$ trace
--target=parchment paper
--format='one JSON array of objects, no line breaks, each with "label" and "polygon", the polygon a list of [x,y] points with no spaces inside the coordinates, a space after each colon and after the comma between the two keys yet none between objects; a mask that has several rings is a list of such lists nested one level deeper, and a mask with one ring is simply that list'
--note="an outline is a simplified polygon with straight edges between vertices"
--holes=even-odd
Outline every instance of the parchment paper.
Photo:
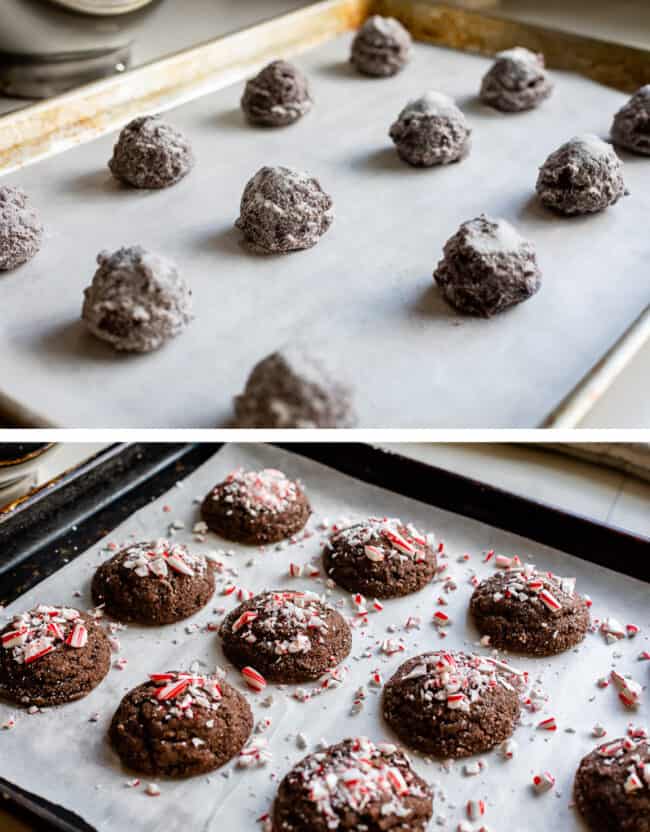
[{"label": "parchment paper", "polygon": [[[0,391],[48,422],[70,427],[213,427],[232,418],[231,397],[240,391],[253,364],[293,337],[307,338],[355,386],[361,427],[530,427],[538,425],[650,302],[648,216],[650,212],[649,162],[626,154],[626,180],[632,195],[598,216],[565,220],[543,210],[533,198],[537,169],[551,151],[578,132],[607,133],[612,116],[627,96],[570,74],[555,73],[557,89],[538,111],[507,116],[480,105],[475,97],[489,59],[418,44],[410,67],[391,80],[364,79],[348,67],[349,34],[296,59],[310,77],[316,103],[313,112],[289,129],[266,130],[246,126],[239,108],[241,83],[183,106],[166,116],[192,138],[198,161],[195,171],[179,185],[155,194],[116,187],[105,168],[115,137],[110,135],[14,173],[5,180],[25,187],[42,213],[49,234],[41,254],[26,267],[0,277]],[[98,250],[139,243],[176,260],[193,289],[197,319],[184,334],[158,352],[144,356],[121,356],[86,333],[79,320],[83,288],[92,280]],[[509,219],[536,244],[545,284],[535,298],[489,321],[461,317],[443,302],[430,277],[445,243],[462,222],[483,212]],[[335,224],[314,250],[285,256],[255,257],[242,250],[234,225],[244,184],[263,164],[284,164],[315,173],[335,201]],[[400,162],[386,133],[406,101],[433,87],[456,98],[473,128],[473,151],[466,161],[443,168],[418,171]]]},{"label": "parchment paper", "polygon": [[[579,589],[593,596],[593,616],[610,615],[643,628],[638,637],[607,646],[600,634],[590,634],[577,651],[542,661],[518,658],[511,663],[529,671],[551,697],[547,709],[532,716],[525,713],[515,734],[519,755],[507,763],[495,752],[482,757],[489,765],[479,777],[464,777],[461,762],[444,771],[441,764],[413,755],[415,768],[436,785],[435,815],[442,829],[455,830],[469,797],[488,799],[487,825],[496,832],[509,829],[548,830],[549,825],[567,832],[584,828],[570,808],[572,777],[581,757],[598,743],[589,735],[595,722],[602,722],[611,738],[622,734],[631,720],[637,725],[647,720],[647,702],[634,714],[620,705],[613,687],[601,691],[595,681],[615,666],[645,684],[649,667],[635,658],[648,644],[650,598],[647,585],[518,537],[367,485],[299,457],[269,447],[244,445],[226,447],[176,488],[129,519],[107,539],[121,543],[130,538],[165,534],[168,522],[183,521],[187,527],[176,538],[187,541],[199,509],[191,503],[235,467],[275,466],[303,480],[316,514],[308,526],[317,533],[305,541],[282,550],[226,545],[213,536],[201,548],[223,547],[234,554],[225,558],[240,574],[221,578],[254,591],[275,587],[324,590],[314,579],[286,577],[289,562],[306,563],[318,557],[321,545],[320,521],[388,514],[413,521],[421,531],[435,531],[449,553],[448,570],[457,580],[457,592],[444,593],[438,583],[409,598],[387,601],[383,612],[370,615],[368,629],[355,629],[346,683],[303,704],[292,697],[294,686],[268,688],[263,695],[247,693],[257,719],[270,718],[273,722],[267,734],[274,759],[265,769],[238,770],[231,763],[220,773],[183,782],[159,780],[161,794],[157,799],[124,785],[133,775],[121,769],[105,738],[108,725],[121,696],[152,672],[203,661],[209,669],[218,663],[229,669],[228,678],[243,690],[239,675],[222,656],[217,635],[201,631],[217,607],[233,608],[237,600],[217,594],[207,609],[181,625],[150,629],[132,626],[121,634],[122,656],[129,660],[125,671],[114,670],[94,692],[81,702],[31,716],[0,703],[0,724],[16,713],[16,728],[0,732],[0,776],[78,812],[102,832],[130,830],[255,830],[255,820],[269,809],[279,779],[322,738],[329,744],[352,734],[364,734],[378,740],[392,737],[380,716],[380,691],[367,687],[371,672],[378,668],[386,680],[406,657],[431,649],[474,649],[479,636],[465,615],[472,588],[468,581],[471,571],[485,577],[493,569],[480,563],[485,550],[518,555],[562,575],[576,575]],[[106,555],[100,543],[10,606],[7,614],[41,602],[90,606],[89,584],[94,568]],[[438,595],[446,596],[452,623],[444,641],[430,622]],[[557,790],[538,797],[531,792],[531,777],[540,770],[549,770],[557,777]],[[378,651],[377,643],[389,636],[404,639],[406,651],[388,658]],[[560,729],[553,735],[533,728],[543,716],[555,714]],[[358,687],[366,685],[366,706],[358,716],[349,712]],[[331,603],[343,598],[345,612],[353,614],[349,594],[336,589],[330,593]],[[421,630],[403,631],[403,625],[409,615],[422,616]],[[296,732],[305,732],[308,749],[296,748]],[[269,691],[275,699],[271,708],[262,707],[261,701]],[[466,552],[472,557],[466,564],[456,560]],[[185,632],[188,625],[200,625],[192,635]],[[98,723],[87,721],[97,711]]]}]

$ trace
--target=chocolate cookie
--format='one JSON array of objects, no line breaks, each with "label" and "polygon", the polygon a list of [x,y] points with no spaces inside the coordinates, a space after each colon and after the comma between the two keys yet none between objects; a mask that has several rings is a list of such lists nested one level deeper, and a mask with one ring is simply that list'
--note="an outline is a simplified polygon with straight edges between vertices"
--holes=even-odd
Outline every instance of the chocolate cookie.
[{"label": "chocolate cookie", "polygon": [[91,619],[71,608],[41,605],[34,610],[15,616],[0,634],[0,689],[4,695],[21,705],[42,707],[62,704],[83,698],[103,680],[110,668],[110,644],[104,631]]},{"label": "chocolate cookie", "polygon": [[0,186],[0,271],[11,270],[23,264],[32,258],[40,249],[43,232],[43,227],[37,214],[32,207],[26,194],[21,189],[8,186]]},{"label": "chocolate cookie", "polygon": [[112,720],[109,735],[113,747],[127,767],[144,774],[182,778],[207,773],[224,765],[240,751],[250,736],[253,724],[252,712],[245,698],[218,675],[203,676],[173,671],[164,673],[151,674],[149,681],[131,690],[122,700]]},{"label": "chocolate cookie", "polygon": [[351,390],[330,372],[321,359],[300,346],[291,345],[266,357],[253,367],[243,392],[235,398],[236,426],[240,428],[340,428],[353,427],[356,423]]},{"label": "chocolate cookie", "polygon": [[481,634],[490,636],[490,645],[497,648],[514,650],[531,655],[545,656],[563,652],[573,647],[584,639],[590,623],[588,608],[584,599],[575,593],[575,579],[562,578],[545,573],[538,572],[531,566],[511,568],[495,574],[477,586],[470,601],[470,611]]},{"label": "chocolate cookie", "polygon": [[617,202],[626,192],[623,176],[623,165],[612,147],[594,135],[587,134],[573,138],[551,154],[540,169],[535,190],[544,205],[562,214],[572,215],[598,212]]},{"label": "chocolate cookie", "polygon": [[535,250],[532,243],[522,237],[511,224],[502,219],[493,219],[483,215],[460,225],[459,229],[444,245],[444,257],[439,263],[433,275],[446,300],[459,311],[471,315],[490,317],[533,296],[541,287],[541,273],[537,263]]},{"label": "chocolate cookie", "polygon": [[307,80],[297,67],[285,60],[276,60],[267,65],[257,76],[247,82],[241,102],[242,109],[250,122],[257,125],[274,127],[290,125],[307,113],[313,107]]},{"label": "chocolate cookie", "polygon": [[592,832],[650,832],[650,745],[647,740],[626,737],[607,742],[583,758],[576,774],[574,791],[577,808]]},{"label": "chocolate cookie", "polygon": [[433,794],[429,785],[413,770],[407,757],[393,745],[386,743],[375,744],[366,737],[350,738],[307,756],[290,771],[281,782],[273,808],[273,832],[330,832],[333,828],[353,832],[424,832],[433,812]]},{"label": "chocolate cookie", "polygon": [[512,735],[520,713],[518,690],[520,677],[503,662],[470,654],[436,651],[411,658],[401,665],[383,690],[383,714],[387,722],[405,744],[422,752],[444,758],[448,757],[459,758],[487,751]]},{"label": "chocolate cookie", "polygon": [[123,128],[114,147],[113,155],[108,164],[113,175],[121,182],[140,189],[159,189],[168,187],[176,183],[188,174],[194,165],[194,157],[189,140],[178,130],[172,126],[161,121],[159,116],[146,116],[134,119]]},{"label": "chocolate cookie", "polygon": [[85,288],[82,317],[91,332],[120,351],[147,352],[157,349],[182,331],[192,319],[191,308],[191,292],[172,262],[139,246],[118,249],[114,254],[104,251],[97,256],[99,266],[89,287]]},{"label": "chocolate cookie", "polygon": [[321,601],[315,593],[278,590],[264,592],[242,603],[225,618],[220,630],[224,653],[237,668],[252,666],[268,680],[281,683],[295,683],[315,680],[344,660],[350,652],[352,639],[350,628],[338,611]]},{"label": "chocolate cookie", "polygon": [[212,597],[215,585],[214,570],[211,562],[202,555],[189,552],[185,546],[159,539],[154,541],[134,543],[121,550],[112,558],[99,566],[92,580],[92,595],[95,603],[104,605],[107,613],[118,620],[138,622],[144,624],[170,624],[191,616],[204,606]]},{"label": "chocolate cookie", "polygon": [[408,103],[390,129],[389,134],[395,143],[399,157],[411,165],[428,167],[441,164],[449,164],[465,157],[469,151],[471,131],[462,112],[448,96],[434,91],[429,91],[422,96]]},{"label": "chocolate cookie", "polygon": [[640,155],[650,155],[650,83],[639,89],[615,115],[611,129],[611,139],[615,144]]},{"label": "chocolate cookie", "polygon": [[483,79],[479,96],[483,102],[503,112],[516,112],[531,109],[538,106],[542,101],[549,97],[553,89],[553,84],[545,70],[544,56],[522,47],[517,47],[497,53],[495,62]]},{"label": "chocolate cookie", "polygon": [[286,539],[302,529],[309,519],[311,508],[299,482],[290,480],[280,471],[273,469],[246,472],[240,469],[230,474],[224,481],[216,485],[204,499],[201,509],[202,517],[212,531],[228,539],[247,544],[266,544]]},{"label": "chocolate cookie", "polygon": [[394,75],[403,68],[410,58],[411,54],[412,39],[410,33],[394,18],[375,15],[369,17],[357,33],[352,43],[350,59],[352,63],[358,71],[366,75],[377,77],[386,77]]},{"label": "chocolate cookie", "polygon": [[411,524],[407,524],[396,518],[369,518],[366,522],[354,525],[333,534],[328,541],[323,552],[324,567],[329,577],[350,592],[361,592],[372,597],[383,598],[403,596],[418,591],[430,582],[436,572],[437,564],[436,556],[427,539]]},{"label": "chocolate cookie", "polygon": [[247,184],[241,199],[240,214],[236,224],[253,250],[268,253],[283,253],[312,248],[333,222],[332,199],[322,188],[318,180],[299,171],[285,167],[268,167],[264,166]]}]

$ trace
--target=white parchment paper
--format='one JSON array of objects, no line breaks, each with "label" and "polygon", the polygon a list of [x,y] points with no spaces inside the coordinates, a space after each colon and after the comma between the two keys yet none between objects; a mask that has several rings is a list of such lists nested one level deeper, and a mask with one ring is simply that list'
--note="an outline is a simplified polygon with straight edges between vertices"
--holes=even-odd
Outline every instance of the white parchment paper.
[{"label": "white parchment paper", "polygon": [[[102,832],[130,830],[254,830],[256,819],[269,809],[279,779],[322,738],[329,743],[357,733],[379,740],[392,737],[380,716],[380,691],[367,685],[372,671],[378,668],[386,680],[406,657],[432,649],[477,649],[478,634],[467,617],[471,573],[486,577],[493,569],[481,563],[485,550],[518,555],[558,574],[577,576],[579,590],[592,595],[594,617],[609,615],[643,628],[637,637],[608,647],[600,634],[591,634],[577,650],[548,659],[513,658],[512,663],[527,670],[550,696],[547,709],[535,715],[524,713],[515,734],[520,753],[507,763],[495,751],[482,757],[489,765],[479,777],[464,777],[461,762],[448,767],[413,755],[415,768],[436,786],[435,815],[442,829],[455,830],[470,797],[488,800],[487,824],[494,832],[511,829],[548,830],[550,824],[564,832],[584,829],[570,806],[572,777],[581,757],[598,743],[589,733],[596,722],[604,724],[610,738],[623,734],[629,722],[642,725],[647,719],[646,701],[634,713],[621,706],[613,687],[601,691],[595,682],[614,667],[646,685],[649,664],[636,658],[648,645],[650,597],[648,585],[494,528],[367,485],[303,458],[265,446],[228,446],[165,496],[133,515],[107,538],[11,605],[6,614],[43,602],[90,607],[89,582],[96,566],[106,557],[105,542],[164,535],[170,522],[183,521],[187,527],[176,538],[189,541],[199,510],[193,502],[235,467],[279,467],[290,476],[302,479],[316,513],[308,525],[316,534],[283,550],[236,546],[213,537],[199,549],[222,547],[233,553],[224,559],[239,575],[222,575],[220,586],[230,581],[255,592],[279,586],[324,591],[320,580],[287,577],[288,564],[317,561],[321,547],[320,521],[388,514],[410,520],[422,531],[435,531],[449,553],[447,571],[456,578],[458,590],[446,594],[438,583],[408,598],[385,601],[383,612],[369,615],[369,627],[354,629],[348,676],[342,687],[302,703],[293,698],[294,686],[269,686],[263,695],[249,693],[237,673],[222,656],[217,634],[203,630],[205,623],[219,619],[215,608],[233,608],[237,600],[217,593],[206,609],[180,625],[152,629],[131,626],[121,634],[121,656],[129,661],[124,671],[113,669],[96,691],[80,702],[31,716],[0,703],[0,724],[15,714],[16,727],[0,732],[0,776],[75,811]],[[105,736],[111,717],[123,694],[155,671],[186,667],[196,659],[211,669],[218,663],[228,669],[228,678],[247,694],[257,720],[271,718],[268,737],[274,760],[265,768],[241,771],[232,763],[213,775],[180,782],[159,780],[161,795],[155,798],[124,784],[134,775],[122,769]],[[453,620],[443,641],[430,620],[440,594],[450,603],[444,609]],[[556,789],[540,797],[532,794],[531,776],[548,769],[557,777]],[[387,658],[377,645],[388,636],[404,640],[406,652]],[[340,601],[345,614],[355,613],[348,593],[335,589],[329,593],[332,604]],[[554,714],[559,730],[554,734],[534,729],[538,720]],[[356,690],[363,685],[367,697],[361,714],[350,714]],[[403,630],[407,616],[422,616],[421,630]],[[296,732],[305,732],[309,747],[303,752],[296,745]],[[270,708],[262,707],[261,700],[271,691],[275,700]],[[467,562],[456,562],[465,552],[471,556]],[[88,721],[98,711],[98,723]]]},{"label": "white parchment paper", "polygon": [[[555,94],[536,111],[508,116],[481,105],[475,97],[490,59],[418,44],[410,66],[393,79],[368,79],[355,74],[347,63],[351,35],[345,35],[295,59],[310,78],[315,102],[314,111],[290,128],[271,130],[246,126],[239,107],[241,83],[175,109],[165,116],[190,136],[198,159],[194,172],[175,187],[157,193],[118,188],[105,168],[116,136],[106,136],[19,171],[2,180],[25,187],[42,213],[48,232],[42,252],[30,264],[0,278],[0,391],[48,422],[69,427],[213,427],[232,418],[232,400],[255,363],[293,337],[307,338],[355,388],[361,427],[531,427],[539,425],[650,302],[648,218],[650,211],[650,162],[625,154],[625,176],[631,195],[600,215],[566,220],[546,211],[533,199],[537,170],[548,154],[573,135],[589,131],[606,137],[612,116],[627,96],[571,74],[555,73]],[[183,335],[157,352],[144,356],[120,355],[88,335],[79,320],[83,288],[91,281],[98,251],[138,243],[175,259],[194,291],[196,320]],[[461,317],[443,302],[431,278],[444,244],[462,222],[483,212],[507,218],[535,243],[545,283],[535,298],[489,321]],[[262,165],[290,165],[317,175],[335,201],[335,225],[312,251],[257,258],[242,250],[234,222],[245,183]],[[453,96],[464,111],[473,130],[473,151],[464,162],[437,169],[413,169],[398,159],[387,132],[405,103],[431,87]]]}]

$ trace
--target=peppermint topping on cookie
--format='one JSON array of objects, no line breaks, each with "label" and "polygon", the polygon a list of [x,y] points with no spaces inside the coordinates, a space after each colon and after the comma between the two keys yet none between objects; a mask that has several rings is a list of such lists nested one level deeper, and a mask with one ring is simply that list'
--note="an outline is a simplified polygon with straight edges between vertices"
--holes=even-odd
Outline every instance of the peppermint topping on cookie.
[{"label": "peppermint topping on cookie", "polygon": [[496,603],[505,599],[515,599],[522,602],[541,603],[554,614],[561,611],[564,605],[574,602],[579,597],[575,591],[576,579],[557,576],[550,572],[540,572],[531,564],[508,566],[504,573],[499,573],[489,580],[500,583],[499,589],[495,591],[492,597]]},{"label": "peppermint topping on cookie", "polygon": [[206,711],[215,711],[220,707],[222,696],[222,678],[219,674],[207,675],[198,675],[171,671],[167,672],[150,674],[150,680],[155,688],[151,701],[167,711],[166,718],[181,718],[194,719],[196,707]]},{"label": "peppermint topping on cookie", "polygon": [[191,576],[205,574],[207,567],[206,559],[203,555],[190,553],[184,545],[173,543],[165,539],[159,539],[154,541],[134,544],[124,550],[123,568],[131,570],[139,577],[153,576],[162,579],[167,578],[171,572]]},{"label": "peppermint topping on cookie", "polygon": [[275,469],[264,469],[260,471],[246,471],[239,469],[229,474],[223,483],[219,484],[213,492],[213,499],[219,502],[234,503],[246,509],[251,515],[255,516],[261,512],[269,513],[279,513],[287,509],[298,498],[299,490],[296,483],[288,479],[284,473]]},{"label": "peppermint topping on cookie", "polygon": [[383,518],[371,517],[364,523],[351,526],[336,533],[329,541],[332,545],[341,543],[348,546],[363,546],[365,555],[369,560],[377,562],[389,558],[410,558],[416,561],[426,561],[427,551],[433,541],[433,536],[421,534],[412,523],[404,523],[398,518]]},{"label": "peppermint topping on cookie", "polygon": [[88,637],[87,630],[80,618],[80,612],[71,608],[40,605],[34,610],[14,616],[12,628],[0,636],[0,642],[3,649],[11,650],[13,659],[19,664],[30,664],[64,645],[79,649],[86,645]]}]

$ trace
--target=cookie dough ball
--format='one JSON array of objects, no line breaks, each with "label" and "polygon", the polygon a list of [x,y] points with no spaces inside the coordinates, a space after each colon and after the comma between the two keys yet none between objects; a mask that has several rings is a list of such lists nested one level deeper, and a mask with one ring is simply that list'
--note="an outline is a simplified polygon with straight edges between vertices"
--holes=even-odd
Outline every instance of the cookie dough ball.
[{"label": "cookie dough ball", "polygon": [[218,675],[197,675],[190,673],[172,671],[150,675],[149,681],[131,690],[122,700],[112,720],[109,734],[111,743],[125,766],[137,772],[151,775],[184,778],[206,773],[221,767],[239,753],[251,734],[253,723],[252,712],[245,698]]},{"label": "cookie dough ball", "polygon": [[542,203],[560,213],[567,215],[584,214],[598,212],[617,202],[626,192],[623,176],[623,165],[612,147],[594,135],[584,135],[571,139],[548,157],[539,171],[536,187],[536,191]]},{"label": "cookie dough ball", "polygon": [[113,155],[108,164],[111,171],[118,180],[133,187],[143,189],[159,189],[168,187],[176,183],[188,174],[194,165],[194,155],[189,141],[179,130],[164,122],[157,116],[137,117],[123,128],[114,147]]},{"label": "cookie dough ball", "polygon": [[350,628],[338,611],[321,601],[315,593],[278,590],[264,592],[241,604],[226,617],[220,631],[224,653],[235,666],[241,669],[251,665],[269,681],[281,683],[298,683],[316,680],[344,660],[349,654],[352,642]]},{"label": "cookie dough ball", "polygon": [[583,758],[576,774],[574,791],[577,808],[591,831],[596,832],[650,832],[650,745],[646,739],[636,739],[626,737],[608,741]]},{"label": "cookie dough ball", "polygon": [[588,608],[583,598],[575,593],[575,579],[562,578],[527,567],[516,567],[497,573],[479,584],[474,591],[470,603],[470,610],[480,634],[490,636],[490,646],[502,649],[508,649],[532,655],[543,656],[559,653],[574,647],[584,639],[590,623]]},{"label": "cookie dough ball", "polygon": [[483,215],[462,224],[457,232],[444,245],[444,256],[434,273],[434,279],[448,302],[459,311],[471,315],[489,317],[529,298],[539,290],[541,283],[541,274],[533,245],[521,236],[511,224],[502,219],[493,219]]},{"label": "cookie dough ball", "polygon": [[97,258],[99,266],[89,287],[85,289],[82,317],[91,332],[97,337],[110,343],[117,351],[148,352],[159,348],[168,340],[180,334],[192,319],[191,306],[191,291],[172,262],[139,246],[121,248],[113,253],[102,251]]},{"label": "cookie dough ball", "polygon": [[32,258],[40,249],[43,232],[43,227],[27,196],[21,189],[8,186],[0,186],[0,271],[11,270],[23,264]]},{"label": "cookie dough ball", "polygon": [[536,107],[551,94],[554,86],[545,69],[544,56],[521,47],[517,47],[497,53],[495,62],[483,79],[480,92],[480,98],[484,103],[504,112],[517,112],[531,109]]},{"label": "cookie dough ball", "polygon": [[184,619],[194,614],[208,602],[213,595],[215,584],[213,564],[203,555],[190,552],[185,546],[162,539],[151,541],[134,543],[121,550],[112,558],[99,566],[92,580],[92,594],[95,605],[103,604],[107,613],[116,620],[148,624],[170,624]]},{"label": "cookie dough ball", "polygon": [[408,103],[390,129],[389,134],[396,146],[399,156],[410,165],[427,167],[454,162],[466,156],[469,151],[471,131],[468,126],[464,115],[451,98],[441,93],[430,91],[419,98]]},{"label": "cookie dough ball", "polygon": [[94,620],[71,608],[40,605],[35,609],[18,615],[0,632],[0,691],[8,698],[21,705],[42,707],[59,705],[86,697],[103,679],[110,669],[111,651],[107,636]]},{"label": "cookie dough ball", "polygon": [[410,34],[395,18],[372,15],[361,27],[353,40],[350,59],[358,71],[366,75],[378,77],[385,77],[394,75],[402,69],[411,57],[412,38]]},{"label": "cookie dough ball", "polygon": [[244,391],[234,401],[237,428],[352,428],[356,422],[352,401],[352,392],[346,385],[335,378],[320,359],[300,346],[289,346],[268,356],[256,364],[249,375]]},{"label": "cookie dough ball", "polygon": [[427,538],[412,525],[395,518],[370,518],[365,522],[351,526],[333,534],[324,548],[323,559],[326,572],[336,583],[351,592],[358,592],[377,598],[399,597],[416,592],[428,584],[434,576],[437,566],[436,556]]},{"label": "cookie dough ball", "polygon": [[264,167],[247,183],[241,200],[240,215],[236,224],[252,248],[265,253],[283,253],[313,247],[331,226],[333,220],[332,199],[322,188],[318,180],[304,173],[285,167]]},{"label": "cookie dough ball", "polygon": [[286,539],[304,528],[311,513],[310,505],[300,482],[289,480],[282,471],[274,469],[264,469],[259,471],[249,471],[237,470],[213,488],[203,501],[201,509],[202,518],[213,532],[223,537],[240,543],[264,545]]},{"label": "cookie dough ball", "polygon": [[329,832],[333,829],[370,832],[424,832],[432,815],[433,807],[433,794],[429,785],[413,770],[407,757],[390,743],[374,743],[364,736],[346,740],[307,756],[290,771],[281,782],[273,808],[273,829],[277,832]]},{"label": "cookie dough ball", "polygon": [[640,88],[620,110],[615,115],[611,129],[611,139],[615,144],[635,153],[643,155],[650,155],[650,83]]},{"label": "cookie dough ball", "polygon": [[267,65],[257,76],[247,82],[241,103],[245,115],[252,124],[274,127],[290,125],[308,112],[312,105],[307,79],[297,67],[285,60],[276,60]]},{"label": "cookie dough ball", "polygon": [[411,658],[402,664],[385,686],[383,694],[383,714],[389,725],[406,745],[421,752],[444,758],[458,758],[486,752],[512,735],[520,713],[518,689],[521,678],[509,669],[505,663],[471,654],[436,651]]}]

